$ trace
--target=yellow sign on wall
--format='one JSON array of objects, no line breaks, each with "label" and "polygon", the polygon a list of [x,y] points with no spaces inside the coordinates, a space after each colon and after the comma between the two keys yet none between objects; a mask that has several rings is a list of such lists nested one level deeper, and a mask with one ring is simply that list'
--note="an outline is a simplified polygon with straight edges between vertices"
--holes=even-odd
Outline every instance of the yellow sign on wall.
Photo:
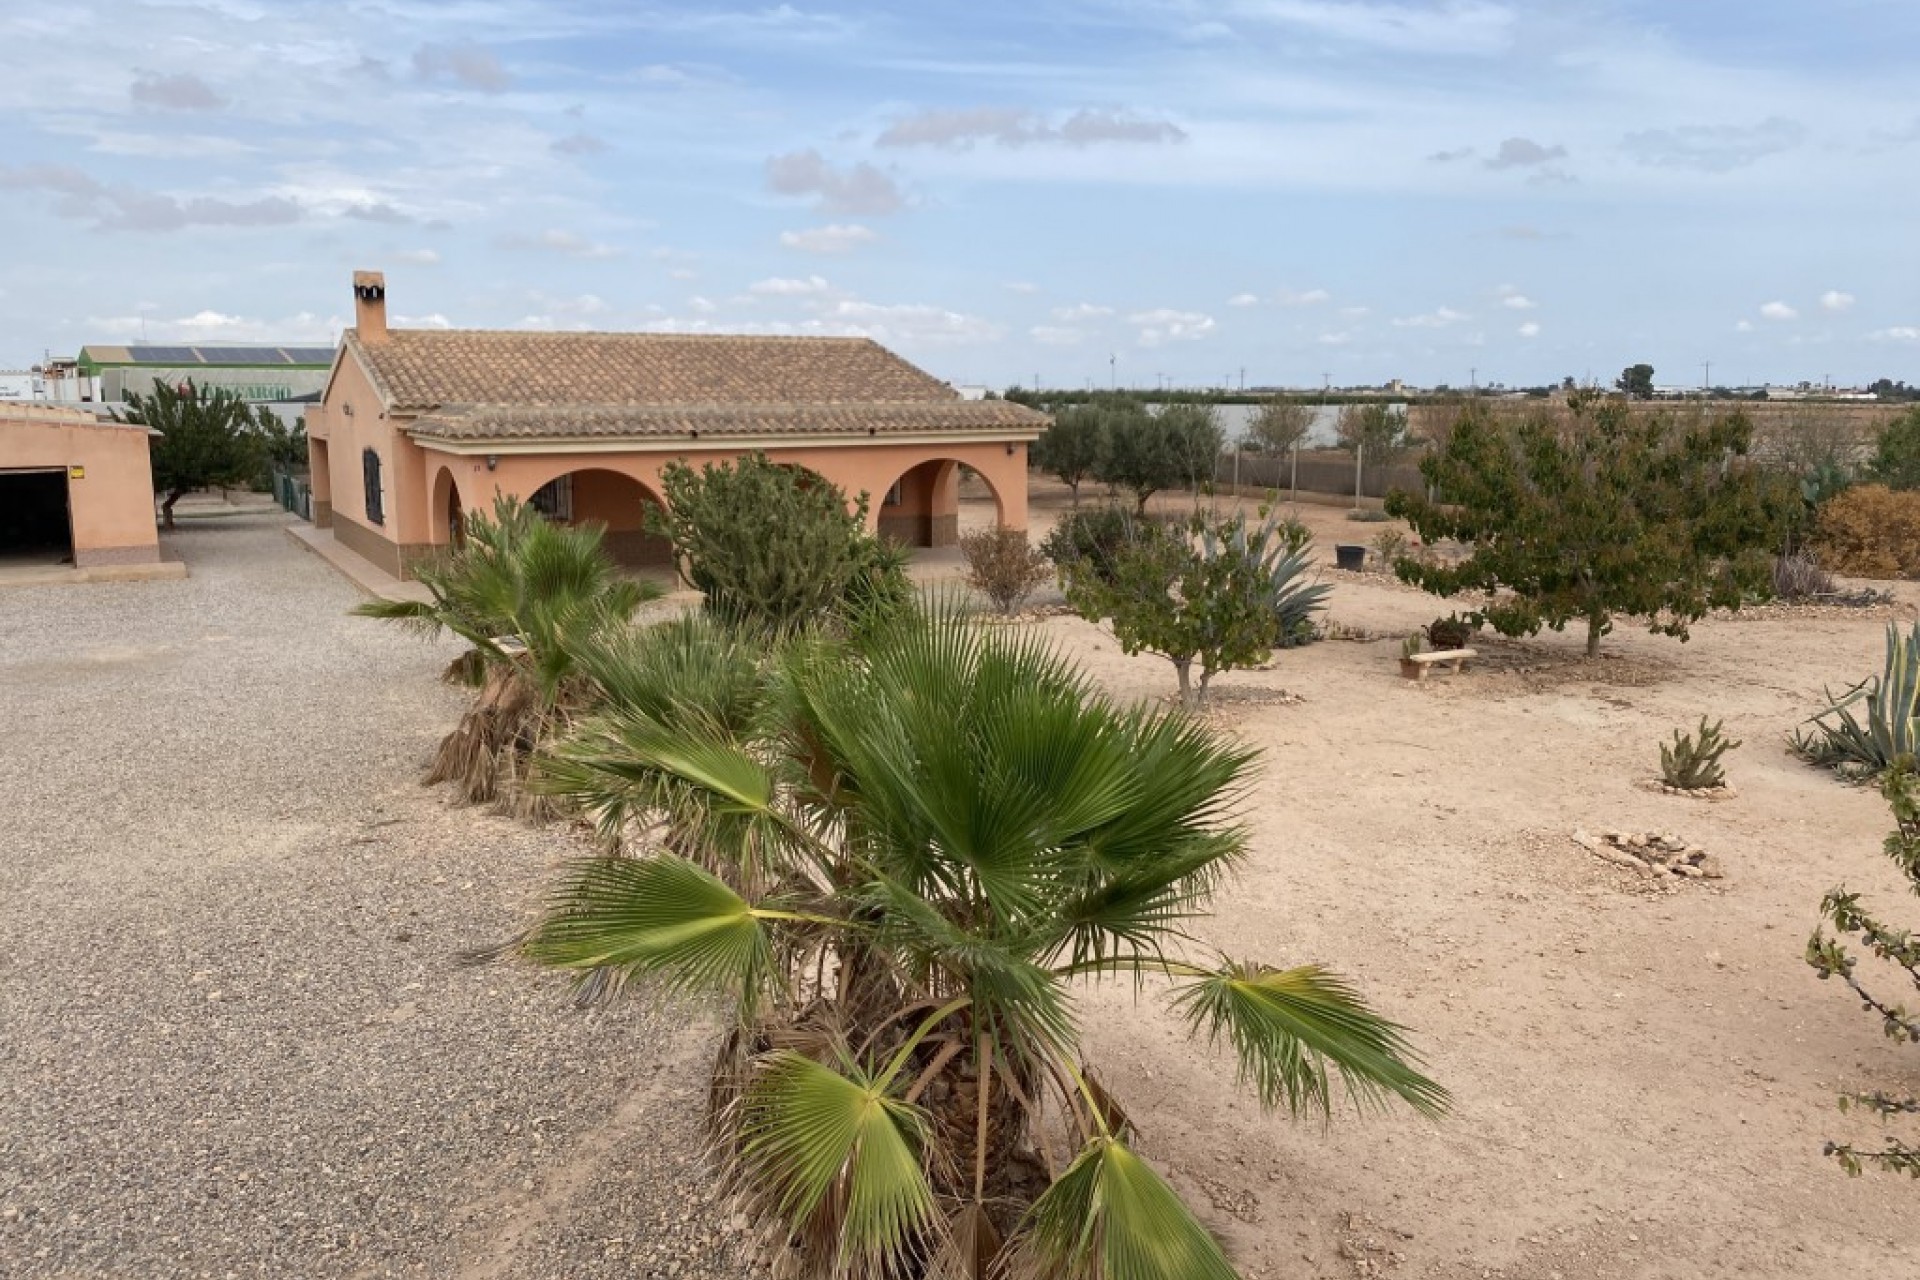
[{"label": "yellow sign on wall", "polygon": [[81,480],[85,478],[85,468],[81,465],[74,465],[69,467],[69,480]]}]

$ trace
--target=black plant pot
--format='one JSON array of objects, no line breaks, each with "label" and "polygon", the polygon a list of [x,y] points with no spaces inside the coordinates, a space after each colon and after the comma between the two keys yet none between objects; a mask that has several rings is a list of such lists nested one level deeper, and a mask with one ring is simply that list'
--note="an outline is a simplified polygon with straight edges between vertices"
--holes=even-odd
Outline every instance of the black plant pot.
[{"label": "black plant pot", "polygon": [[1336,565],[1341,570],[1359,571],[1364,568],[1366,553],[1366,546],[1357,544],[1336,544]]}]

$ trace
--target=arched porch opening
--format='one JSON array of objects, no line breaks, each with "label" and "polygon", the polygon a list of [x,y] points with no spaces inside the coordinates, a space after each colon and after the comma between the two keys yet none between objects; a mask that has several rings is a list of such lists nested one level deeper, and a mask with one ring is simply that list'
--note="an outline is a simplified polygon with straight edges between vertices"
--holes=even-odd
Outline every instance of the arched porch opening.
[{"label": "arched porch opening", "polygon": [[436,471],[432,489],[429,540],[436,547],[457,548],[464,545],[466,508],[451,467],[441,466]]},{"label": "arched porch opening", "polygon": [[945,547],[957,544],[962,528],[1004,526],[1006,514],[1003,498],[985,475],[951,457],[925,460],[905,470],[878,498],[876,530],[882,537],[913,547]]},{"label": "arched porch opening", "polygon": [[670,569],[674,564],[669,540],[646,529],[648,508],[665,508],[662,499],[649,487],[622,472],[599,468],[584,468],[552,477],[533,491],[527,501],[549,519],[565,524],[599,524],[605,529],[604,544],[615,563],[629,569]]}]

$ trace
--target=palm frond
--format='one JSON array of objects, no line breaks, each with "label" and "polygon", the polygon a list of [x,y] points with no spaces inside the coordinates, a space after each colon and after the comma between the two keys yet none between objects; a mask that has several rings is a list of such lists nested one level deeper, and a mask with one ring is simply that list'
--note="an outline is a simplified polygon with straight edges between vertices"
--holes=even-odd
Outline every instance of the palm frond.
[{"label": "palm frond", "polygon": [[816,1275],[901,1274],[910,1259],[926,1256],[936,1244],[938,1215],[926,1167],[927,1119],[923,1111],[890,1095],[887,1081],[877,1080],[854,1064],[842,1062],[840,1071],[794,1051],[776,1051],[762,1058],[740,1103],[741,1172],[747,1197],[778,1217],[792,1233],[821,1247],[811,1261]]},{"label": "palm frond", "polygon": [[1295,1114],[1311,1109],[1330,1116],[1333,1104],[1332,1075],[1337,1073],[1356,1105],[1381,1105],[1396,1096],[1426,1115],[1437,1115],[1448,1107],[1448,1093],[1409,1064],[1415,1060],[1399,1026],[1370,1011],[1349,984],[1316,965],[1280,970],[1249,963],[1228,964],[1189,983],[1176,994],[1176,1005],[1193,1028],[1213,1042],[1225,1034],[1236,1052],[1241,1078],[1251,1083],[1264,1107],[1284,1105]]},{"label": "palm frond", "polygon": [[589,974],[606,969],[621,978],[655,974],[674,988],[716,990],[737,994],[750,1008],[772,970],[773,952],[764,916],[714,875],[687,861],[668,854],[643,859],[601,858],[578,861],[549,896],[546,912],[519,944],[519,953],[537,964]]},{"label": "palm frond", "polygon": [[1158,1173],[1118,1137],[1100,1136],[1089,1142],[1072,1163],[1032,1205],[1015,1244],[1014,1275],[1037,1280],[1238,1280],[1220,1245]]}]

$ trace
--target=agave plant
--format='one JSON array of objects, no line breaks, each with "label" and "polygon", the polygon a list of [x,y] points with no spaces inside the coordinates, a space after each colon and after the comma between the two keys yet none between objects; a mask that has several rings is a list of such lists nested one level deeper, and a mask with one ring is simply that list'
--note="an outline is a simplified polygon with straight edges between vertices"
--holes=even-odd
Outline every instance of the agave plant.
[{"label": "agave plant", "polygon": [[723,1177],[793,1270],[805,1276],[1189,1279],[1234,1275],[1219,1245],[1141,1153],[1128,1114],[1082,1057],[1073,997],[1083,982],[1166,983],[1174,1010],[1198,1039],[1226,1044],[1262,1105],[1328,1116],[1343,1099],[1441,1112],[1448,1095],[1418,1069],[1401,1028],[1369,1009],[1345,981],[1313,963],[1282,967],[1212,954],[1189,931],[1247,846],[1236,815],[1256,758],[1183,714],[1116,707],[1042,639],[974,627],[951,601],[848,637],[795,637],[766,659],[710,621],[628,647],[626,669],[597,675],[609,698],[540,760],[540,784],[595,814],[612,853],[570,867],[537,923],[505,949],[576,976],[585,995],[605,995],[634,980],[726,996],[731,1021],[713,1069],[710,1121]]},{"label": "agave plant", "polygon": [[583,685],[576,658],[594,638],[624,625],[640,604],[661,594],[657,585],[618,578],[597,526],[558,526],[515,499],[497,497],[491,517],[477,511],[466,516],[464,545],[416,569],[416,578],[429,590],[429,601],[373,599],[354,608],[354,614],[397,622],[433,637],[449,631],[472,646],[446,672],[447,679],[479,687],[477,700],[443,742],[425,779],[428,784],[454,780],[468,802],[500,801],[522,816],[546,815],[549,801],[523,785],[532,750],[562,722]]},{"label": "agave plant", "polygon": [[1920,750],[1920,622],[1910,632],[1903,634],[1895,624],[1888,624],[1883,672],[1859,683],[1837,699],[1828,691],[1829,706],[1805,722],[1812,730],[1795,731],[1790,740],[1794,751],[1809,761],[1854,778],[1879,777],[1900,757]]}]

